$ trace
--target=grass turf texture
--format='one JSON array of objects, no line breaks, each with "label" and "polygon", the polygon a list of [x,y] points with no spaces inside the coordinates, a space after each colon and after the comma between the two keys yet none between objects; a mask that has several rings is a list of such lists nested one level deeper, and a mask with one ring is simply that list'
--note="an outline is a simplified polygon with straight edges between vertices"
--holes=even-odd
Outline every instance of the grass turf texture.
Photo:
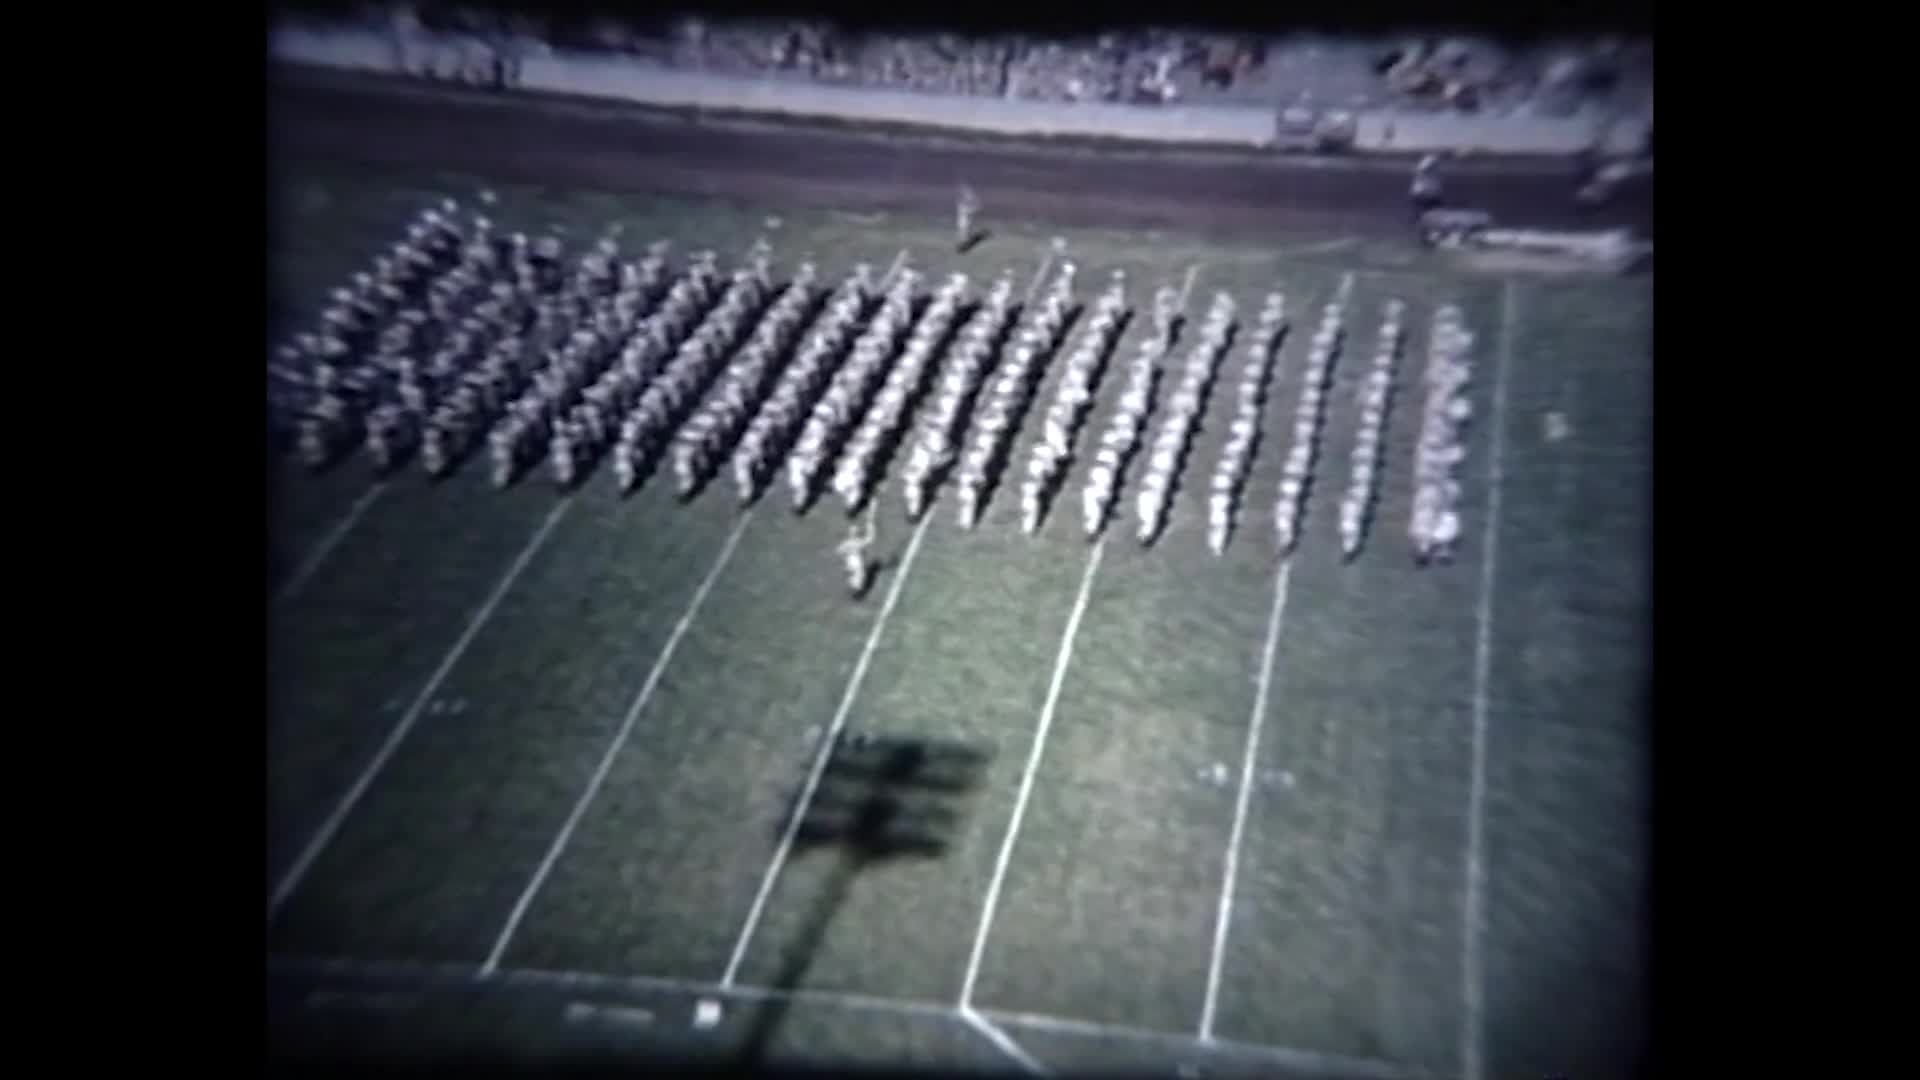
[{"label": "grass turf texture", "polygon": [[[1469,277],[1378,247],[1321,250],[1319,236],[1232,247],[1174,236],[1064,230],[1084,300],[1123,267],[1136,311],[1079,440],[1081,467],[1111,412],[1153,288],[1199,266],[1187,310],[1195,326],[1215,289],[1231,291],[1249,321],[1268,289],[1285,290],[1293,327],[1279,359],[1239,525],[1224,559],[1204,550],[1204,503],[1243,352],[1227,354],[1162,537],[1150,550],[1134,543],[1131,497],[1146,455],[1128,468],[984,952],[973,1004],[1192,1037],[1199,1025],[1248,724],[1262,723],[1214,1034],[1449,1075],[1462,1069],[1470,787],[1496,378],[1506,355],[1503,467],[1484,717],[1484,1062],[1488,1074],[1619,1072],[1635,1050],[1645,836],[1645,666],[1651,295],[1647,282]],[[415,464],[395,478],[271,616],[270,885],[275,884],[404,716],[412,726],[269,928],[272,953],[428,964],[482,964],[736,528],[738,540],[500,960],[503,967],[716,981],[726,969],[792,803],[893,586],[900,586],[845,720],[849,729],[959,742],[989,759],[944,853],[844,869],[837,849],[796,850],[775,882],[738,980],[952,1005],[957,998],[1090,547],[1081,537],[1076,466],[1036,538],[1018,533],[1018,474],[1063,364],[1051,363],[977,532],[961,532],[949,494],[912,555],[896,483],[881,485],[883,571],[865,600],[850,602],[831,550],[845,530],[836,499],[794,517],[782,483],[741,526],[728,482],[681,506],[663,475],[623,500],[603,464],[522,559],[561,501],[541,470],[504,493],[486,487],[483,458],[430,485]],[[963,268],[980,290],[1004,267],[1024,294],[1056,229],[1008,222],[970,255],[956,256],[943,223],[504,187],[495,217],[512,228],[564,224],[575,248],[618,220],[630,251],[660,236],[733,262],[765,231],[783,268],[811,256],[830,285],[859,260],[882,270],[901,249],[933,276]],[[470,197],[480,180],[301,169],[282,175],[271,263],[274,319],[287,330],[310,321],[322,292],[365,262],[433,192]],[[1460,302],[1478,336],[1462,553],[1454,566],[1415,571],[1404,542],[1425,335],[1436,304]],[[1309,335],[1343,274],[1357,271],[1318,472],[1292,568],[1265,716],[1252,716],[1275,580],[1270,515]],[[1333,524],[1364,373],[1387,297],[1410,303],[1373,538],[1356,563],[1341,565]],[[803,1057],[898,1056],[902,1030],[930,1030],[913,1060],[1012,1065],[958,1023],[807,1005],[784,1013],[772,1040]],[[283,466],[272,488],[271,588],[279,588],[371,483],[360,456],[317,478]],[[1188,1046],[1010,1029],[1036,1056],[1063,1067],[1242,1060]],[[517,562],[521,569],[451,666],[447,654]],[[701,1040],[676,1013],[638,1043]],[[1565,415],[1571,437],[1545,438],[1546,412]],[[562,1023],[560,1011],[529,999],[524,1015]]]}]

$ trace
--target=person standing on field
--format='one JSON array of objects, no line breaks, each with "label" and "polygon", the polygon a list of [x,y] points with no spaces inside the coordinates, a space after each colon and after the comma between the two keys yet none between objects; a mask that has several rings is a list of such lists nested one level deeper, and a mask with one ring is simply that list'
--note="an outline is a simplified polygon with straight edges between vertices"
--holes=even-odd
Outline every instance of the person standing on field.
[{"label": "person standing on field", "polygon": [[974,234],[974,220],[979,208],[979,202],[972,188],[962,183],[959,192],[956,207],[956,251],[964,251]]},{"label": "person standing on field", "polygon": [[877,535],[877,522],[871,510],[863,520],[852,525],[847,538],[838,546],[837,551],[842,560],[851,594],[857,599],[864,595],[871,581],[873,562],[867,553]]}]

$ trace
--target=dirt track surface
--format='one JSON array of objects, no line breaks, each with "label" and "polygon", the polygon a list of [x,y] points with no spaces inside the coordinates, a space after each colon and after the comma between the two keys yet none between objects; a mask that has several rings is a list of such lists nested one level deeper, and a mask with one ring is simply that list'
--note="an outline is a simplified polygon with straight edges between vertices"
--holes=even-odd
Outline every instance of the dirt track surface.
[{"label": "dirt track surface", "polygon": [[[1261,229],[1406,236],[1410,229],[1406,174],[1378,167],[1313,165],[1232,155],[1111,153],[1081,148],[1020,148],[757,124],[708,123],[615,107],[583,107],[537,99],[421,90],[387,80],[279,71],[269,90],[270,152],[279,168],[315,158],[476,173],[502,180],[611,191],[644,191],[867,211],[950,212],[957,182],[973,185],[988,212],[1086,226],[1168,228],[1241,237]],[[1651,185],[1642,181],[1605,210],[1583,211],[1572,204],[1574,174],[1491,170],[1483,165],[1448,180],[1448,201],[1490,211],[1501,224],[1547,227],[1633,226],[1651,231]]]}]

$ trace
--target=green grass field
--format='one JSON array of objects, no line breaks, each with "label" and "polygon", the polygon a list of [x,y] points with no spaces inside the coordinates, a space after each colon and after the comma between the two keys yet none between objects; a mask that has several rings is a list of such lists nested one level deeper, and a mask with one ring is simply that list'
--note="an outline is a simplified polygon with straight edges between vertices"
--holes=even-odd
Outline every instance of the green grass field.
[{"label": "green grass field", "polygon": [[[1269,289],[1285,291],[1291,318],[1238,531],[1223,559],[1204,547],[1204,487],[1222,446],[1240,349],[1224,364],[1165,532],[1151,549],[1133,541],[1131,489],[1100,547],[1080,535],[1077,467],[1038,537],[1018,531],[1017,476],[1002,481],[976,532],[961,531],[949,499],[916,531],[891,480],[882,486],[881,575],[865,599],[849,600],[832,550],[846,526],[836,500],[794,516],[782,485],[743,515],[727,483],[682,506],[663,477],[623,499],[604,468],[567,498],[541,472],[497,493],[477,459],[437,486],[409,467],[376,493],[363,457],[315,477],[286,464],[272,490],[269,890],[300,873],[269,925],[283,1043],[724,1059],[750,1045],[777,1058],[1016,1070],[1022,1061],[954,1011],[982,939],[971,1004],[1030,1058],[1059,1072],[1201,1068],[1205,1075],[1619,1075],[1637,1050],[1647,818],[1646,724],[1652,301],[1649,281],[1468,277],[1413,255],[1298,236],[1232,248],[1166,235],[1065,231],[1085,298],[1123,267],[1136,305],[1195,269],[1189,316],[1226,289],[1250,318]],[[1030,283],[1056,230],[1015,221],[962,257],[943,223],[502,187],[498,219],[521,228],[563,224],[577,246],[619,220],[631,251],[657,237],[734,261],[765,231],[783,268],[811,256],[832,284],[856,261],[968,272],[979,289],[1005,268]],[[792,804],[838,714],[848,729],[958,744],[986,758],[979,784],[945,800],[959,816],[944,852],[851,865],[841,848],[794,848],[761,897]],[[479,178],[391,176],[306,168],[280,192],[271,263],[276,321],[299,325],[434,192],[470,195]],[[1405,545],[1419,375],[1434,307],[1459,302],[1478,338],[1463,550],[1454,565],[1415,569]],[[1272,553],[1270,514],[1311,325],[1347,273],[1355,291],[1304,539],[1288,568],[1264,711],[1254,714],[1282,570]],[[1365,554],[1340,562],[1333,513],[1356,420],[1354,394],[1388,297],[1410,304],[1379,512]],[[1208,1041],[1199,1040],[1251,727],[1259,726]],[[693,1027],[694,1001],[733,969],[719,1025]],[[1082,461],[1120,393],[1116,362],[1081,438]],[[1059,373],[1049,369],[1014,449],[1019,468]],[[648,1008],[651,1020],[606,1021],[588,1004]],[[1114,355],[1130,355],[1148,320],[1138,318]],[[1564,415],[1571,434],[1548,439],[1547,413]]]}]

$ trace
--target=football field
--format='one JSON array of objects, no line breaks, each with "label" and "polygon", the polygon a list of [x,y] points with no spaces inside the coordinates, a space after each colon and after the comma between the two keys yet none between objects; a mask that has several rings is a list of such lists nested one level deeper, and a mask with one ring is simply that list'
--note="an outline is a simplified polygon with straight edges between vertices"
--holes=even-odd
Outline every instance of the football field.
[{"label": "football field", "polygon": [[[569,494],[540,470],[496,491],[480,455],[436,483],[415,462],[381,480],[360,454],[319,475],[283,462],[270,492],[269,967],[277,1039],[290,1055],[325,1043],[545,1056],[918,1064],[966,1070],[1286,1076],[1619,1075],[1639,1055],[1647,862],[1651,280],[1485,276],[1329,236],[1225,241],[1008,221],[964,256],[935,220],[496,185],[505,227],[564,227],[572,253],[618,222],[627,254],[666,238],[677,258],[711,247],[726,271],[764,234],[779,278],[808,258],[830,286],[856,264],[969,274],[976,295],[1005,270],[1024,295],[1071,258],[1082,302],[1123,269],[1135,315],[1113,355],[1065,486],[1036,535],[1020,530],[1018,480],[1064,364],[1049,363],[977,529],[961,529],[950,497],[911,523],[893,475],[879,483],[878,578],[852,599],[834,555],[848,522],[835,498],[796,515],[781,484],[744,509],[724,482],[683,503],[664,471],[623,497],[604,465]],[[1115,407],[1155,287],[1184,287],[1193,325],[1221,290],[1249,323],[1269,291],[1283,292],[1289,314],[1237,528],[1223,557],[1205,544],[1206,486],[1224,443],[1242,349],[1227,353],[1162,535],[1149,547],[1133,539],[1132,464],[1110,527],[1089,542],[1078,511],[1089,448]],[[270,273],[281,336],[312,322],[324,293],[371,259],[433,195],[470,199],[484,179],[308,169],[278,193]],[[1416,567],[1406,537],[1421,377],[1434,310],[1458,303],[1476,336],[1460,552],[1451,563]],[[1270,520],[1311,328],[1339,289],[1352,290],[1302,542],[1279,560]],[[1363,553],[1345,562],[1334,525],[1365,374],[1386,302],[1408,305],[1377,513]],[[921,825],[925,843],[872,846],[807,826],[822,814],[857,813],[877,795]]]}]

